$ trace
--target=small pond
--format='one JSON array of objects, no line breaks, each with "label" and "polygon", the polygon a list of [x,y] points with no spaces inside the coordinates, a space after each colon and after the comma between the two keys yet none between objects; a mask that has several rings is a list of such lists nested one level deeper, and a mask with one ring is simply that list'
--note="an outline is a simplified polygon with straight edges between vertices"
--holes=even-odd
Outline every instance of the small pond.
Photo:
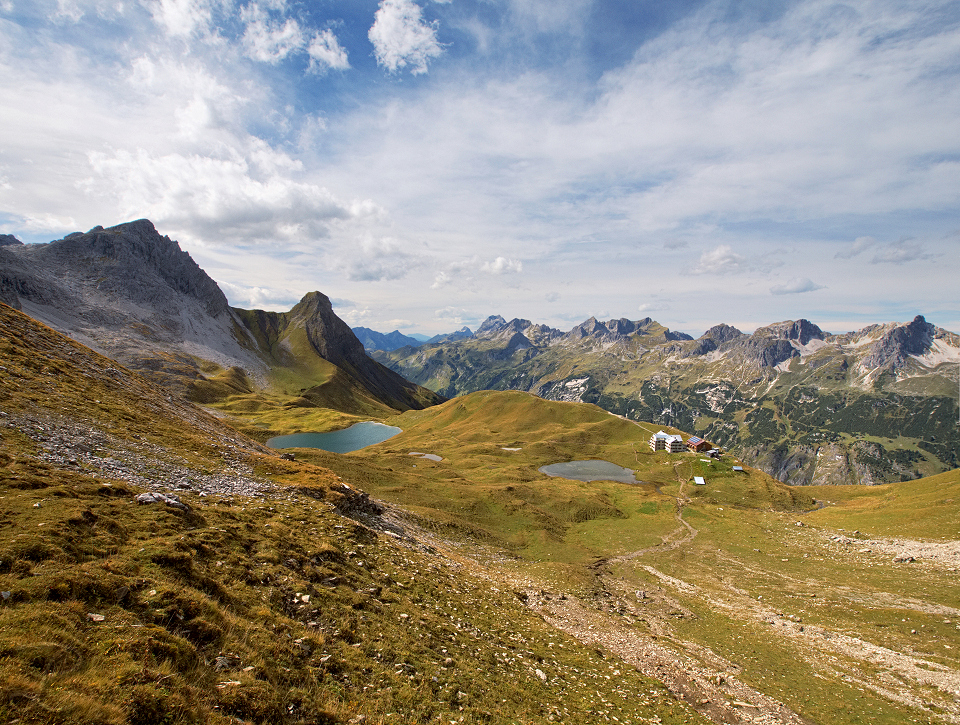
[{"label": "small pond", "polygon": [[266,442],[268,446],[275,449],[291,448],[295,447],[314,448],[336,453],[346,453],[361,449],[387,440],[402,432],[401,428],[370,421],[357,423],[346,429],[323,433],[302,433],[273,437]]},{"label": "small pond", "polygon": [[598,460],[587,460],[553,464],[541,467],[539,471],[549,476],[566,478],[583,481],[611,480],[626,483],[640,483],[635,477],[632,469],[624,468],[608,461]]}]

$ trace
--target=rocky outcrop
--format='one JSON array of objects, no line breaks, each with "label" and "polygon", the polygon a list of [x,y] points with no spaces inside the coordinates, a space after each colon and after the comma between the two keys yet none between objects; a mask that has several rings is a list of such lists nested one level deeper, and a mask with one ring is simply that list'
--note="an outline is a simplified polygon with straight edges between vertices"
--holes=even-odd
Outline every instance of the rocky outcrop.
[{"label": "rocky outcrop", "polygon": [[18,238],[13,235],[7,234],[0,234],[0,247],[5,246],[14,246],[23,244]]},{"label": "rocky outcrop", "polygon": [[680,348],[680,357],[685,358],[704,355],[717,350],[722,344],[741,338],[745,334],[736,328],[726,324],[718,324],[705,332],[693,345]]},{"label": "rocky outcrop", "polygon": [[905,364],[911,355],[922,355],[929,351],[936,332],[935,326],[926,322],[923,316],[918,315],[908,324],[894,327],[880,338],[871,348],[869,353],[861,362],[861,366],[866,369],[876,368],[890,370],[897,370]]},{"label": "rocky outcrop", "polygon": [[229,306],[227,299],[218,286],[177,243],[166,236],[161,236],[149,220],[142,219],[106,229],[98,226],[84,234],[76,233],[44,246],[43,255],[72,267],[97,269],[99,276],[99,289],[120,295],[134,302],[151,306],[167,303],[171,292],[192,298],[201,303],[208,314],[215,317],[227,314]]},{"label": "rocky outcrop", "polygon": [[453,342],[472,338],[474,336],[472,332],[468,327],[465,326],[452,333],[436,335],[423,344],[429,344],[443,342]]},{"label": "rocky outcrop", "polygon": [[798,341],[802,345],[806,345],[813,339],[824,340],[824,332],[816,325],[805,319],[801,319],[794,322],[785,332],[786,339]]},{"label": "rocky outcrop", "polygon": [[745,333],[734,327],[724,323],[721,323],[710,328],[703,334],[699,340],[709,339],[719,346],[727,342],[743,337]]},{"label": "rocky outcrop", "polygon": [[491,315],[480,325],[475,334],[476,337],[482,337],[499,332],[507,323],[505,319],[499,315]]}]

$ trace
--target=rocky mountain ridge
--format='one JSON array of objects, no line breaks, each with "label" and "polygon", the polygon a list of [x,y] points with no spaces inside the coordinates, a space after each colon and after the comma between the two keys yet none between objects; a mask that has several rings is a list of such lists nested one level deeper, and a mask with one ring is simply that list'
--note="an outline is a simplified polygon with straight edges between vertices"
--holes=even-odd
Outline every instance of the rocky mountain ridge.
[{"label": "rocky mountain ridge", "polygon": [[384,334],[365,327],[360,326],[351,328],[353,332],[361,342],[366,350],[378,350],[391,351],[404,346],[410,346],[415,347],[421,345],[422,341],[399,332],[399,330]]},{"label": "rocky mountain ridge", "polygon": [[173,239],[160,235],[149,220],[139,220],[104,229],[98,226],[85,233],[78,232],[47,244],[20,245],[12,241],[0,247],[0,299],[38,320],[182,393],[191,392],[213,375],[232,369],[242,370],[243,385],[258,389],[269,387],[279,369],[297,370],[305,389],[334,380],[392,409],[403,410],[440,401],[440,397],[415,385],[366,356],[360,341],[334,313],[328,298],[318,292],[308,294],[288,314],[233,308],[219,287]]},{"label": "rocky mountain ridge", "polygon": [[487,388],[524,390],[554,400],[593,402],[618,415],[698,432],[718,444],[733,448],[740,456],[786,483],[876,483],[938,472],[960,465],[960,447],[955,436],[960,336],[929,323],[920,315],[908,323],[875,324],[854,332],[832,335],[807,319],[780,321],[747,334],[727,324],[715,325],[697,339],[671,331],[651,319],[598,321],[593,317],[568,332],[537,326],[527,320],[491,316],[470,339],[394,351],[376,357],[409,379],[450,396]]}]

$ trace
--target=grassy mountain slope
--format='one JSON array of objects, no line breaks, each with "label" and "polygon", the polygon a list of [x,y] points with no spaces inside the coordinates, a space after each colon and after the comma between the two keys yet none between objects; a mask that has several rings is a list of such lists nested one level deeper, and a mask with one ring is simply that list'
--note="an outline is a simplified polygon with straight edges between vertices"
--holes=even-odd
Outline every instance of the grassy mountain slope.
[{"label": "grassy mountain slope", "polygon": [[[171,722],[360,723],[461,722],[469,723],[612,722],[942,723],[960,721],[960,601],[957,594],[956,474],[878,487],[790,488],[755,470],[734,474],[731,459],[705,464],[697,454],[652,454],[646,446],[651,427],[616,418],[591,405],[545,401],[524,393],[483,393],[394,417],[405,433],[370,449],[342,456],[297,450],[297,461],[284,461],[228,427],[109,361],[0,305],[0,710],[7,721],[119,723]],[[647,485],[570,481],[537,473],[542,464],[593,456],[631,467]],[[133,502],[142,489],[177,495],[189,508]],[[404,506],[382,508],[358,489]],[[440,462],[409,455],[411,451],[441,455]],[[693,487],[690,477],[704,474],[708,485]]]},{"label": "grassy mountain slope", "polygon": [[960,361],[960,337],[918,319],[906,325],[875,325],[847,335],[829,335],[805,320],[777,323],[747,335],[725,325],[714,328],[697,340],[680,340],[652,321],[642,321],[620,334],[624,321],[584,324],[570,332],[547,334],[524,321],[499,324],[469,339],[377,353],[377,357],[409,379],[450,396],[485,389],[530,391],[548,399],[590,402],[633,420],[676,426],[708,438],[784,482],[799,484],[882,483],[938,473],[960,466],[960,440],[957,436],[957,366]]},{"label": "grassy mountain slope", "polygon": [[[423,544],[377,515],[378,508],[327,469],[279,459],[230,428],[131,372],[0,304],[0,715],[6,722],[69,723],[360,723],[405,723],[444,720],[491,723],[608,722],[614,713],[623,721],[701,722],[700,718],[659,684],[556,631],[520,602],[509,587],[491,587],[488,579]],[[176,496],[184,506],[136,503],[134,497],[146,489]]]},{"label": "grassy mountain slope", "polygon": [[[602,644],[632,665],[664,681],[717,723],[752,721],[846,723],[957,722],[960,710],[953,694],[960,685],[960,600],[952,581],[960,564],[958,472],[885,486],[789,487],[754,469],[733,473],[731,456],[709,463],[695,454],[652,453],[645,442],[655,427],[615,418],[594,406],[543,400],[525,393],[489,391],[471,394],[425,411],[411,411],[391,420],[405,431],[382,444],[346,455],[300,450],[297,457],[328,467],[379,497],[399,504],[422,527],[440,538],[460,542],[457,551],[520,586],[525,603],[581,642]],[[645,485],[552,479],[536,471],[542,464],[599,457],[633,469]],[[760,711],[764,700],[757,692],[784,706]],[[692,486],[693,475],[705,476],[707,486]],[[411,455],[433,453],[441,462]]]}]

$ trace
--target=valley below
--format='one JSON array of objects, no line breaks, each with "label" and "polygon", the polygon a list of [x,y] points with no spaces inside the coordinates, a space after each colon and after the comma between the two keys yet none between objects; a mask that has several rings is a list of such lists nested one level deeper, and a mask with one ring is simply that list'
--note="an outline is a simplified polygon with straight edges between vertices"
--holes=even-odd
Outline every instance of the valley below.
[{"label": "valley below", "polygon": [[409,379],[449,397],[485,389],[523,390],[551,400],[588,402],[629,419],[680,428],[726,448],[782,482],[798,485],[873,484],[912,479],[953,469],[960,465],[960,440],[957,436],[960,337],[917,316],[912,322],[871,325],[855,332],[831,335],[806,319],[771,324],[748,334],[721,323],[697,338],[671,331],[652,319],[599,321],[592,318],[565,332],[519,319],[488,318],[475,333],[413,347],[374,351],[370,354]]}]

